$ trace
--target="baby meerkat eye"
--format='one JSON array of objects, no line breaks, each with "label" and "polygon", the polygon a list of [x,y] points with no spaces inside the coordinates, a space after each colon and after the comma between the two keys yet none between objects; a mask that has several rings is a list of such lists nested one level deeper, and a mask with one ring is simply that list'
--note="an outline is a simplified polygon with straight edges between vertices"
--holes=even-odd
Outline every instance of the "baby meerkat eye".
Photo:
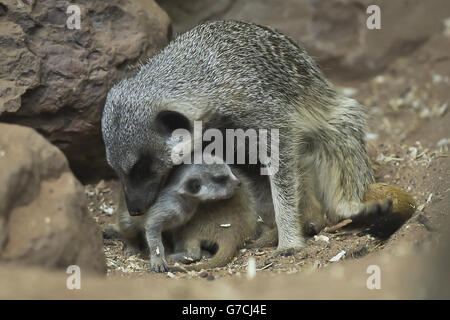
[{"label": "baby meerkat eye", "polygon": [[196,179],[192,179],[187,182],[186,187],[189,192],[193,194],[195,194],[199,192],[201,188],[201,185],[200,180]]},{"label": "baby meerkat eye", "polygon": [[212,178],[213,182],[214,182],[218,184],[223,184],[227,182],[228,180],[228,176],[226,175],[222,175],[220,176],[213,176]]}]

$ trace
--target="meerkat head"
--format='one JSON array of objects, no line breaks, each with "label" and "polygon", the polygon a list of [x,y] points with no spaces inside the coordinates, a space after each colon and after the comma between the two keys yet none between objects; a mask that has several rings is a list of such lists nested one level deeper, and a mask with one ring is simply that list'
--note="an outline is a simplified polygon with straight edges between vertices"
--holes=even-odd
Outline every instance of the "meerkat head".
[{"label": "meerkat head", "polygon": [[224,164],[198,164],[184,165],[185,168],[178,184],[178,192],[183,195],[195,198],[201,201],[221,200],[231,198],[234,194],[236,190],[241,184],[239,180],[232,172],[230,168],[227,164],[223,163]]},{"label": "meerkat head", "polygon": [[182,114],[175,112],[155,112],[155,101],[150,101],[148,97],[142,95],[147,92],[146,88],[142,88],[143,81],[137,81],[133,78],[121,81],[109,91],[102,117],[102,132],[105,145],[108,164],[115,170],[124,188],[126,202],[130,215],[143,215],[155,201],[174,165],[171,157],[172,153],[171,135],[173,130],[180,128],[190,130],[190,123]]}]

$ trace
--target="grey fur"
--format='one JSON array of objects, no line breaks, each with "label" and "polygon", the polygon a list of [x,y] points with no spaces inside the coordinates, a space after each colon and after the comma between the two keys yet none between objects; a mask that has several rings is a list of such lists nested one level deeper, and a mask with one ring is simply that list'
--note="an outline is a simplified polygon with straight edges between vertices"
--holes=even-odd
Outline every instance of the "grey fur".
[{"label": "grey fur", "polygon": [[[151,208],[143,215],[134,217],[129,215],[125,206],[119,204],[118,219],[118,229],[125,241],[127,255],[140,252],[140,236],[144,234],[150,257],[152,271],[163,272],[168,270],[162,236],[162,231],[173,230],[186,224],[194,215],[200,203],[228,199],[232,197],[240,183],[226,164],[196,165],[181,165],[172,175],[167,185],[161,190],[160,195]],[[199,191],[191,191],[193,181]]]},{"label": "grey fur", "polygon": [[[216,21],[202,24],[176,38],[161,53],[149,60],[134,77],[119,82],[108,94],[102,121],[102,127],[109,164],[116,170],[125,188],[129,208],[135,205],[137,213],[144,211],[154,202],[160,189],[173,166],[170,160],[170,137],[159,129],[157,116],[161,111],[168,110],[182,113],[189,121],[202,120],[205,128],[280,129],[280,167],[278,172],[269,179],[279,238],[278,249],[299,248],[304,245],[304,229],[309,220],[326,216],[337,219],[358,214],[363,208],[362,202],[365,190],[374,181],[365,146],[365,111],[356,101],[338,95],[308,54],[290,38],[270,28],[248,23],[233,21]],[[130,176],[132,169],[143,155],[151,156],[152,173],[145,183],[134,183]]]}]

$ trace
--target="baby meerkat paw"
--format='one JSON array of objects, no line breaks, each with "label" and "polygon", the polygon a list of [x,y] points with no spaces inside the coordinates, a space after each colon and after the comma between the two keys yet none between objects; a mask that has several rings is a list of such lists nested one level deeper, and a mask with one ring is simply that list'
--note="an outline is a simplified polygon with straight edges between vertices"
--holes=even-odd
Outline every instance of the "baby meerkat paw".
[{"label": "baby meerkat paw", "polygon": [[140,248],[132,246],[126,246],[124,249],[124,254],[127,258],[128,257],[139,254],[141,252],[140,249]]},{"label": "baby meerkat paw", "polygon": [[278,248],[273,252],[271,253],[269,257],[272,258],[276,259],[281,257],[285,257],[292,256],[299,252],[303,248],[288,248],[278,249]]},{"label": "baby meerkat paw", "polygon": [[169,271],[169,266],[165,259],[163,258],[158,257],[154,258],[152,256],[151,261],[151,269],[153,272],[162,273]]},{"label": "baby meerkat paw", "polygon": [[188,264],[196,262],[200,260],[201,260],[202,256],[191,254],[188,252],[179,252],[177,253],[171,254],[169,257],[174,260],[181,263],[186,264]]},{"label": "baby meerkat paw", "polygon": [[120,239],[122,238],[120,233],[117,229],[117,226],[115,225],[108,225],[103,232],[103,239],[111,240],[116,239]]},{"label": "baby meerkat paw", "polygon": [[364,209],[359,214],[352,218],[354,226],[363,226],[367,227],[366,232],[375,237],[381,239],[388,239],[407,219],[404,215],[393,212],[393,201],[389,199],[380,201],[367,203]]}]

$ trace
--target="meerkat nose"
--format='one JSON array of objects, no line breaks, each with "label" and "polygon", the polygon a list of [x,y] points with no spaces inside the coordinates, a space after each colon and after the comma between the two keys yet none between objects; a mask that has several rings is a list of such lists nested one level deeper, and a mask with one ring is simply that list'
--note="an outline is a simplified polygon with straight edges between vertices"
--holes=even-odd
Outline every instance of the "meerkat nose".
[{"label": "meerkat nose", "polygon": [[143,212],[136,210],[132,211],[129,211],[130,216],[138,216],[143,214]]},{"label": "meerkat nose", "polygon": [[241,181],[236,177],[235,176],[232,180],[232,184],[236,187],[240,187],[241,185]]}]

